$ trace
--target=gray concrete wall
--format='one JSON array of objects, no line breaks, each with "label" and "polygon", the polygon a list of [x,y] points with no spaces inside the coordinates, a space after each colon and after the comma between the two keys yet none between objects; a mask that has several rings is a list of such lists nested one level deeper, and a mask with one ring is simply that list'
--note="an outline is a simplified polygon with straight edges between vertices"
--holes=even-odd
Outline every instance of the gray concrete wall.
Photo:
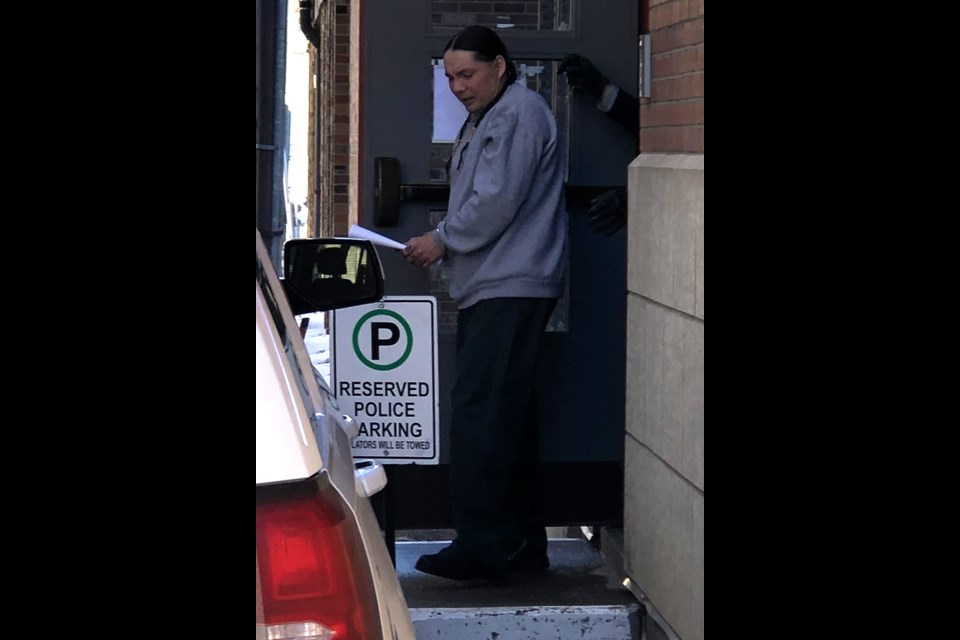
[{"label": "gray concrete wall", "polygon": [[702,640],[704,636],[703,550],[704,546],[704,330],[703,269],[704,155],[642,153],[629,168],[628,277],[627,330],[624,554],[626,571],[683,640]]}]

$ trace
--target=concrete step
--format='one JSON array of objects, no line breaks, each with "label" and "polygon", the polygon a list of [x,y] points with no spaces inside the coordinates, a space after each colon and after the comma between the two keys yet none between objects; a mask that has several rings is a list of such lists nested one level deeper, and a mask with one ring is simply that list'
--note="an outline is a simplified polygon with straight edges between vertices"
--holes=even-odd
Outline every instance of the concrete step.
[{"label": "concrete step", "polygon": [[525,640],[529,639],[572,640],[640,640],[644,614],[643,607],[606,564],[604,558],[585,539],[550,539],[548,546],[551,569],[546,572],[511,572],[498,580],[461,582],[448,580],[417,572],[413,567],[419,555],[436,553],[450,541],[398,541],[396,545],[397,571],[413,620],[418,639],[485,640]]}]

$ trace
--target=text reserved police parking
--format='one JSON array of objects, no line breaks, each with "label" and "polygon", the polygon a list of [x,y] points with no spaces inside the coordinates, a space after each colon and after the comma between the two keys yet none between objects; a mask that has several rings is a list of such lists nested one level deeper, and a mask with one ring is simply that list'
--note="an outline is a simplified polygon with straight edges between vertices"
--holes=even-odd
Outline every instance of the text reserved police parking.
[{"label": "text reserved police parking", "polygon": [[383,302],[335,311],[333,323],[334,361],[331,370],[334,389],[341,407],[351,412],[359,426],[359,434],[353,441],[354,456],[377,459],[384,463],[438,464],[438,427],[436,301],[432,296],[396,296],[384,298]]}]

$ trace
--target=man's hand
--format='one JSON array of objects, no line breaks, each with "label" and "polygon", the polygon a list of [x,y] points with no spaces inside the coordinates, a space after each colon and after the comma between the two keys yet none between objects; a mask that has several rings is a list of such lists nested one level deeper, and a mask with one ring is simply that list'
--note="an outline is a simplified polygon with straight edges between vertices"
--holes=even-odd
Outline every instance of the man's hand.
[{"label": "man's hand", "polygon": [[607,191],[596,197],[592,200],[587,212],[591,228],[597,233],[612,235],[626,224],[627,216],[627,197],[626,188],[621,187]]},{"label": "man's hand", "polygon": [[432,232],[423,235],[411,238],[405,243],[406,247],[402,251],[403,256],[412,264],[423,267],[429,267],[439,260],[444,255],[444,247],[435,241]]},{"label": "man's hand", "polygon": [[558,74],[566,72],[568,85],[574,88],[582,88],[595,98],[599,100],[608,81],[594,66],[589,59],[578,54],[568,54],[561,62],[558,68]]}]

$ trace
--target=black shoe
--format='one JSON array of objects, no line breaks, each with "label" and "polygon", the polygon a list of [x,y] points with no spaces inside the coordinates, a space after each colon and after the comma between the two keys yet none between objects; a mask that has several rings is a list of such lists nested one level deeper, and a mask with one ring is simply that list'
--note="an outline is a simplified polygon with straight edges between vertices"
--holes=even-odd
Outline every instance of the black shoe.
[{"label": "black shoe", "polygon": [[507,571],[547,571],[550,566],[548,555],[545,549],[535,549],[531,547],[524,547],[507,562]]},{"label": "black shoe", "polygon": [[432,575],[453,580],[474,580],[495,578],[497,574],[471,559],[463,549],[455,541],[435,554],[420,556],[415,565],[416,570]]}]

